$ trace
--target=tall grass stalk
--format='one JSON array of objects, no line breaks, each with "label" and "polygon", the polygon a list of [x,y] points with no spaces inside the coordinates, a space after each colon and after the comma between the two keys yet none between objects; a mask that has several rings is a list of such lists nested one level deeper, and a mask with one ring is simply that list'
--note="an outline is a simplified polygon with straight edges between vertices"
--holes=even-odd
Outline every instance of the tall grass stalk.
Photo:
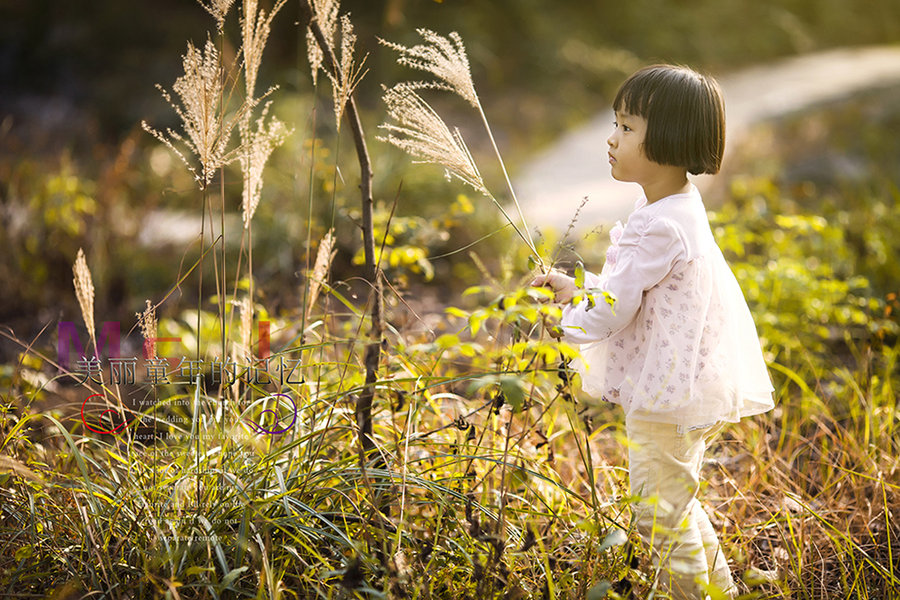
[{"label": "tall grass stalk", "polygon": [[[398,63],[433,75],[438,81],[416,82],[404,82],[386,90],[383,98],[389,109],[389,116],[399,124],[382,125],[390,133],[384,140],[427,162],[444,165],[450,173],[472,186],[492,201],[526,244],[539,267],[544,270],[543,259],[538,252],[481,102],[475,88],[465,47],[458,33],[452,31],[446,38],[428,29],[416,29],[426,43],[409,47],[379,39],[381,43],[399,53]],[[445,90],[455,94],[477,110],[503,174],[507,189],[517,211],[521,226],[511,219],[495,196],[486,187],[458,130],[452,133],[437,113],[416,92],[423,89]]]},{"label": "tall grass stalk", "polygon": [[[353,95],[349,92],[344,109],[354,141],[360,169],[361,184],[363,245],[365,258],[365,275],[372,289],[371,295],[372,299],[370,341],[365,350],[364,362],[366,373],[366,384],[357,402],[357,422],[360,429],[360,441],[365,455],[376,447],[372,434],[372,408],[375,396],[384,327],[383,320],[383,299],[381,277],[376,264],[373,220],[372,167],[361,122]],[[322,55],[322,62],[331,76],[333,84],[340,86],[351,85],[345,79],[333,45],[320,26],[318,13],[309,0],[301,0],[301,8],[307,17],[310,29]],[[336,114],[342,112],[336,108]]]}]

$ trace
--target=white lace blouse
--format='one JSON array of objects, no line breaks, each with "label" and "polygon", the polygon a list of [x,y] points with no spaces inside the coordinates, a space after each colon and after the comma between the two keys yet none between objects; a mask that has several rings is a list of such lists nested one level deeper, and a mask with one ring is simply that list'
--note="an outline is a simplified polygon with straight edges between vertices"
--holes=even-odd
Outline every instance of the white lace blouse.
[{"label": "white lace blouse", "polygon": [[623,229],[620,223],[611,232],[611,243],[601,275],[585,274],[586,291],[608,290],[616,299],[612,307],[599,295],[592,308],[587,301],[565,306],[561,324],[567,341],[581,345],[581,358],[571,365],[582,375],[582,387],[588,394],[621,405],[627,414],[686,427],[698,427],[721,421],[737,422],[740,418],[768,411],[773,407],[773,389],[761,351],[755,326],[739,285],[715,242],[699,192],[693,185],[688,193],[673,195],[648,205],[642,197]]}]

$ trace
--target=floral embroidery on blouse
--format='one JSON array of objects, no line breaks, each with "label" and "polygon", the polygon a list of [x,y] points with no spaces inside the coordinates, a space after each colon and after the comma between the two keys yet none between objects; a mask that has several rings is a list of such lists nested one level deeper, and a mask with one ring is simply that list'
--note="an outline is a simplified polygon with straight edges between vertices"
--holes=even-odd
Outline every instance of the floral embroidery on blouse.
[{"label": "floral embroidery on blouse", "polygon": [[726,420],[732,421],[771,409],[773,391],[752,319],[742,293],[711,233],[705,208],[695,187],[688,193],[671,196],[651,204],[639,203],[624,227],[619,221],[611,230],[606,262],[600,274],[585,273],[585,288],[606,290],[617,298],[612,308],[600,302],[589,312],[584,304],[564,307],[562,325],[568,341],[581,344],[581,358],[571,365],[582,375],[582,386],[589,395],[622,405],[628,415],[637,410],[660,421],[687,425]]},{"label": "floral embroidery on blouse", "polygon": [[606,252],[606,263],[610,265],[610,267],[615,266],[618,259],[619,249],[619,242],[624,231],[624,227],[620,221],[617,221],[615,225],[611,230],[609,235],[611,243]]}]

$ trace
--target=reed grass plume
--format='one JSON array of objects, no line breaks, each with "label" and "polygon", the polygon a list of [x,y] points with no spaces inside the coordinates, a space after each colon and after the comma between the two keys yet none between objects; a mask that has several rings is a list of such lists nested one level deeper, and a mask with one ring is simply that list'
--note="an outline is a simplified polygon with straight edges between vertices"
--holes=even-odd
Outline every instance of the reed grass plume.
[{"label": "reed grass plume", "polygon": [[213,16],[217,24],[217,32],[222,33],[227,14],[235,0],[198,0],[198,3]]},{"label": "reed grass plume", "polygon": [[240,20],[242,36],[242,51],[244,59],[244,67],[246,98],[254,98],[259,68],[264,50],[271,31],[271,25],[274,18],[288,0],[279,0],[268,13],[258,7],[258,0],[244,0],[243,7],[243,14]]},{"label": "reed grass plume", "polygon": [[340,55],[337,74],[333,74],[329,71],[325,71],[332,84],[334,110],[337,129],[340,130],[343,113],[350,96],[364,75],[363,66],[366,56],[358,64],[353,60],[353,55],[357,38],[348,15],[340,16],[341,35]]},{"label": "reed grass plume", "polygon": [[391,144],[420,159],[415,162],[436,164],[445,167],[445,173],[449,179],[452,175],[489,198],[494,198],[487,188],[473,159],[458,129],[451,130],[440,116],[416,91],[415,86],[402,83],[390,88],[384,88],[383,100],[387,106],[388,116],[397,124],[384,124],[379,127],[387,131],[388,135],[377,139]]},{"label": "reed grass plume", "polygon": [[[389,130],[402,136],[390,135],[387,141],[421,158],[428,157],[422,162],[435,162],[446,165],[449,173],[455,175],[491,199],[527,246],[543,272],[544,264],[535,245],[490,126],[475,89],[470,66],[461,37],[454,31],[445,37],[427,29],[416,29],[425,43],[409,47],[379,39],[380,43],[398,52],[397,63],[432,74],[437,81],[408,81],[395,86],[383,96],[391,117],[401,125],[383,125]],[[422,89],[448,91],[459,96],[478,112],[504,176],[510,196],[517,210],[521,225],[516,224],[494,195],[487,189],[470,154],[457,130],[451,135],[453,148],[443,138],[435,144],[436,137],[421,135],[426,124],[430,131],[438,131],[430,122],[436,120],[442,123],[440,116],[416,93]],[[465,156],[460,156],[459,149]],[[452,163],[445,163],[448,158]]]},{"label": "reed grass plume", "polygon": [[[182,160],[198,182],[201,189],[205,189],[212,180],[217,169],[238,158],[240,148],[228,148],[229,143],[234,127],[253,106],[253,101],[244,102],[233,115],[226,119],[222,114],[221,101],[224,91],[223,73],[218,51],[212,41],[208,39],[202,51],[189,42],[187,52],[183,57],[184,74],[176,79],[173,88],[181,103],[175,102],[169,92],[157,84],[162,95],[181,119],[184,135],[168,128],[164,133],[151,127],[146,121],[142,121],[142,127],[170,149]],[[199,166],[193,163],[175,144],[183,144],[197,159]]]},{"label": "reed grass plume", "polygon": [[379,39],[380,43],[398,52],[401,56],[396,60],[399,64],[430,73],[438,78],[438,82],[411,82],[406,85],[415,88],[442,89],[457,94],[475,108],[479,108],[479,102],[471,74],[470,66],[461,37],[455,32],[451,32],[446,38],[428,29],[421,28],[416,30],[426,43],[409,47]]},{"label": "reed grass plume", "polygon": [[306,318],[308,319],[311,313],[323,284],[326,280],[333,259],[336,254],[335,243],[334,230],[330,229],[325,235],[319,243],[317,254],[312,273],[309,277],[309,290],[306,311]]},{"label": "reed grass plume", "polygon": [[244,227],[249,227],[260,200],[263,186],[263,174],[265,166],[273,151],[285,141],[292,132],[283,122],[273,117],[267,121],[270,103],[266,103],[261,115],[257,120],[255,129],[248,128],[242,132],[242,143],[239,158],[243,179],[242,208],[242,215]]},{"label": "reed grass plume", "polygon": [[86,262],[85,256],[82,248],[79,248],[73,268],[73,281],[75,292],[86,328],[91,339],[95,341],[94,303],[95,293],[94,287],[90,270]]},{"label": "reed grass plume", "polygon": [[[311,0],[310,4],[314,13],[313,17],[317,22],[326,39],[332,47],[338,19],[340,4],[339,0]],[[308,60],[310,64],[314,87],[317,83],[318,72],[321,68],[324,56],[311,30],[308,27],[306,31]]]},{"label": "reed grass plume", "polygon": [[151,304],[150,300],[146,300],[146,309],[140,313],[136,313],[143,338],[145,340],[144,345],[146,357],[151,359],[156,358],[156,349],[155,342],[150,342],[150,340],[155,340],[158,336],[158,325],[155,312],[155,307]]}]

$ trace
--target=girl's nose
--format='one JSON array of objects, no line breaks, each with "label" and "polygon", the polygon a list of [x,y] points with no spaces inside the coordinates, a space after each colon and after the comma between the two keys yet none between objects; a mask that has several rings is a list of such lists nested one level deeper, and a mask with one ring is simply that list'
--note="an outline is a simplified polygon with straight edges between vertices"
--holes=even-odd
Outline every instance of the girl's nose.
[{"label": "girl's nose", "polygon": [[615,146],[615,131],[608,137],[607,142],[608,146],[613,147]]}]

